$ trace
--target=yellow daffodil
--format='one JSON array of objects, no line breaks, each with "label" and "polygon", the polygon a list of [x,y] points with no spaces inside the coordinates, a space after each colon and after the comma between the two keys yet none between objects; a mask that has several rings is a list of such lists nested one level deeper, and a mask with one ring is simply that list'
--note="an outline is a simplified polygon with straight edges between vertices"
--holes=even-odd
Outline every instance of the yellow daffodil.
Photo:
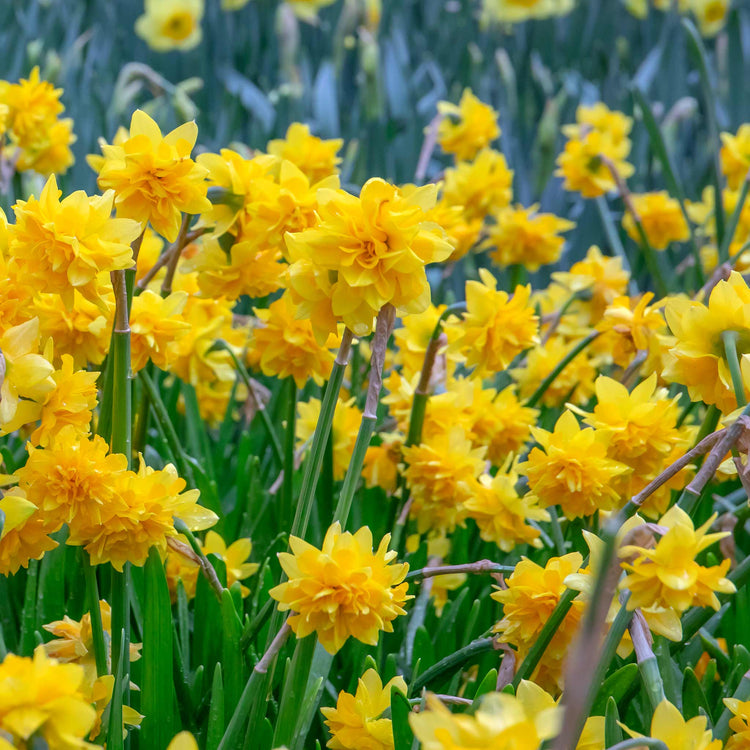
[{"label": "yellow daffodil", "polygon": [[392,563],[398,553],[388,550],[390,535],[384,537],[374,552],[372,534],[367,526],[353,534],[343,531],[337,521],[328,530],[320,550],[293,535],[290,539],[291,553],[279,553],[279,561],[289,580],[270,590],[271,597],[278,601],[280,610],[294,612],[287,620],[299,639],[316,632],[320,642],[329,653],[336,654],[350,636],[370,645],[377,644],[380,629],[392,633],[392,620],[405,613],[403,606],[408,598],[405,577],[408,571],[408,564]]},{"label": "yellow daffodil", "polygon": [[573,413],[566,410],[558,420],[553,432],[538,428],[532,428],[532,432],[540,447],[532,448],[526,461],[518,465],[519,474],[526,476],[533,496],[543,507],[559,505],[566,517],[571,518],[593,515],[597,510],[606,511],[616,508],[622,499],[612,484],[613,479],[630,471],[629,467],[619,462],[607,458],[608,435],[602,431],[590,429],[581,429]]},{"label": "yellow daffodil", "polygon": [[[236,582],[240,582],[253,575],[259,568],[259,564],[247,562],[252,550],[252,544],[249,538],[238,539],[228,546],[220,535],[213,531],[208,531],[202,549],[205,554],[215,554],[223,560],[226,566],[227,584],[228,589]],[[240,588],[242,596],[246,597],[251,591],[241,583]]]},{"label": "yellow daffodil", "polygon": [[312,184],[317,183],[325,178],[336,174],[338,165],[342,159],[336,155],[344,144],[342,139],[323,140],[311,135],[308,125],[296,122],[290,125],[284,138],[270,141],[267,148],[269,154],[291,162],[297,166],[306,176]]},{"label": "yellow daffodil", "polygon": [[567,15],[575,6],[574,0],[483,0],[481,20],[483,24],[500,23],[504,24],[511,23],[519,23],[531,19],[539,19]]},{"label": "yellow daffodil", "polygon": [[40,559],[45,552],[56,547],[58,543],[47,536],[55,529],[46,520],[43,513],[39,512],[36,505],[28,501],[23,490],[15,487],[0,495],[0,509],[6,518],[0,536],[0,575],[14,575],[20,567],[27,567],[30,560]]},{"label": "yellow daffodil", "polygon": [[187,51],[197,46],[202,38],[201,22],[204,12],[204,0],[145,0],[145,13],[136,19],[135,30],[137,35],[146,41],[151,48],[160,52],[175,50]]},{"label": "yellow daffodil", "polygon": [[164,136],[155,121],[141,110],[136,110],[132,116],[128,138],[120,144],[103,145],[104,162],[99,173],[98,184],[102,189],[114,191],[117,216],[138,220],[144,228],[146,223],[150,223],[154,230],[171,242],[176,239],[182,220],[181,213],[196,214],[212,209],[207,197],[206,169],[195,163],[189,156],[199,135],[195,122],[187,122]]},{"label": "yellow daffodil", "polygon": [[176,343],[180,337],[186,334],[190,326],[182,316],[189,295],[182,291],[173,292],[165,298],[148,289],[132,299],[130,324],[131,330],[131,369],[135,373],[144,368],[150,359],[159,369],[167,370],[176,356]]},{"label": "yellow daffodil", "polygon": [[[664,191],[641,194],[635,194],[631,196],[632,204],[638,216],[649,243],[654,250],[664,250],[671,242],[685,242],[690,236],[688,225],[682,213],[679,202]],[[632,214],[628,210],[623,217],[623,226],[630,237],[636,242],[640,242],[640,237]]]},{"label": "yellow daffodil", "polygon": [[[657,707],[653,714],[649,736],[663,742],[669,750],[682,750],[688,748],[692,750],[721,750],[722,746],[721,740],[713,738],[712,731],[707,728],[707,721],[705,716],[699,716],[686,720],[678,708],[665,699]],[[632,737],[642,737],[643,735],[627,730]]]},{"label": "yellow daffodil", "polygon": [[394,746],[392,723],[390,718],[381,718],[381,714],[391,706],[391,689],[396,688],[406,695],[407,687],[405,680],[400,676],[393,678],[383,686],[380,676],[374,669],[368,669],[359,679],[355,695],[340,691],[335,708],[321,708],[331,735],[331,739],[326,746],[332,750],[393,750]]},{"label": "yellow daffodil", "polygon": [[492,143],[501,133],[497,122],[498,114],[491,106],[480,101],[470,89],[464,89],[458,106],[446,101],[438,102],[437,109],[442,118],[438,128],[438,143],[445,153],[454,154],[457,160],[468,161],[474,159],[478,152]]}]

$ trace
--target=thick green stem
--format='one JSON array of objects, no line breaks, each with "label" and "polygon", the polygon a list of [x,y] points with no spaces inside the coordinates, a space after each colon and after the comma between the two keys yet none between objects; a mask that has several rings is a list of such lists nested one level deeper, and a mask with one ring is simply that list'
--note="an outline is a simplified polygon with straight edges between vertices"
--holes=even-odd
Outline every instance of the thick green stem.
[{"label": "thick green stem", "polygon": [[483,653],[490,651],[494,648],[494,638],[488,637],[477,639],[455,652],[442,659],[417,677],[410,688],[410,693],[417,694],[432,681],[441,679]]},{"label": "thick green stem", "polygon": [[[747,197],[750,186],[750,174],[748,174],[743,181],[736,205],[727,225],[724,238],[718,252],[719,262],[732,262],[733,258],[730,257],[730,247],[739,223],[740,219]],[[744,244],[739,254],[745,249]]]},{"label": "thick green stem", "polygon": [[82,550],[83,569],[86,586],[86,595],[88,608],[90,615],[93,647],[97,673],[99,677],[108,674],[107,663],[107,655],[103,627],[100,605],[98,585],[96,575],[96,567],[91,564],[88,552]]},{"label": "thick green stem", "polygon": [[346,368],[348,363],[353,333],[347,328],[344,332],[338,353],[324,394],[320,412],[305,465],[301,490],[290,535],[304,538],[308,526],[326,443],[330,434],[334,413]]},{"label": "thick green stem", "polygon": [[[621,259],[623,267],[628,273],[630,277],[630,285],[636,284],[632,278],[631,265],[619,235],[606,199],[604,196],[598,196],[595,201],[608,241],[614,254]],[[637,293],[637,287],[630,292]]]},{"label": "thick green stem", "polygon": [[285,529],[289,527],[293,516],[295,456],[295,429],[297,398],[297,388],[294,379],[289,377],[286,398],[286,418],[283,465],[281,528]]},{"label": "thick green stem", "polygon": [[112,432],[110,442],[111,451],[125,454],[129,466],[131,461],[132,417],[131,412],[130,353],[131,333],[129,323],[126,282],[124,270],[111,273],[116,305],[112,345],[113,378],[112,383]]},{"label": "thick green stem", "polygon": [[729,368],[738,408],[745,406],[747,402],[745,395],[745,390],[737,349],[738,333],[733,330],[724,330],[721,335],[724,347],[726,357]]},{"label": "thick green stem", "polygon": [[339,521],[344,529],[348,519],[355,491],[360,478],[365,456],[369,447],[372,436],[375,430],[376,420],[363,415],[360,425],[351,459],[342,486],[339,498],[334,514],[334,521]]},{"label": "thick green stem", "polygon": [[537,405],[548,389],[564,369],[592,342],[600,335],[600,331],[593,331],[576,345],[571,350],[542,382],[525,404],[528,407],[533,407]]}]

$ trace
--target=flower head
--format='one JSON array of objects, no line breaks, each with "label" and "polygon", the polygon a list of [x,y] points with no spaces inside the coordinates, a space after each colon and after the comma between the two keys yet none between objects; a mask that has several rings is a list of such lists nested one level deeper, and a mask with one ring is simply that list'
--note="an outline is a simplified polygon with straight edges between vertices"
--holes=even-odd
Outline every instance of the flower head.
[{"label": "flower head", "polygon": [[382,307],[391,303],[399,313],[421,312],[429,305],[430,291],[424,268],[425,264],[446,259],[453,249],[438,226],[426,221],[425,211],[435,205],[436,189],[433,185],[404,192],[380,179],[371,179],[363,187],[359,198],[339,190],[319,190],[318,195],[318,213],[320,220],[317,227],[286,235],[286,241],[292,264],[289,270],[289,289],[302,317],[310,317],[315,328],[322,319],[312,311],[321,301],[330,316],[326,333],[334,333],[333,322],[339,319],[360,337],[373,331],[373,321]]},{"label": "flower head", "polygon": [[[692,750],[721,750],[722,746],[721,740],[713,738],[713,732],[708,728],[705,716],[699,716],[686,720],[678,708],[665,699],[656,708],[652,718],[649,736],[663,742],[669,750],[680,750],[688,748]],[[627,730],[632,737],[638,737],[643,736],[634,732]]]},{"label": "flower head", "polygon": [[312,135],[308,126],[301,123],[294,122],[289,126],[284,139],[273,140],[268,143],[267,149],[269,154],[289,161],[296,165],[306,176],[312,185],[337,173],[337,167],[341,160],[337,155],[343,144],[343,140],[339,139],[323,140]]},{"label": "flower head", "polygon": [[142,369],[150,359],[156,367],[167,370],[176,356],[176,341],[188,331],[190,325],[181,317],[186,305],[188,295],[183,291],[175,291],[165,298],[146,288],[139,296],[133,297],[130,322],[131,332],[131,368],[134,373]]},{"label": "flower head", "polygon": [[369,669],[359,678],[356,691],[354,695],[341,691],[338,696],[336,708],[321,708],[332,738],[326,745],[332,750],[393,750],[394,744],[391,718],[379,718],[391,704],[391,691],[394,687],[406,695],[407,685],[402,676],[395,677],[383,686],[380,676],[374,669]]},{"label": "flower head", "polygon": [[740,188],[750,169],[750,124],[742,124],[735,135],[725,132],[721,134],[722,146],[720,152],[721,169],[727,179],[727,183],[730,189],[735,190]]},{"label": "flower head", "polygon": [[564,242],[559,233],[569,231],[576,225],[572,222],[558,217],[552,214],[537,213],[538,206],[534,205],[524,208],[520,206],[504,208],[495,215],[495,224],[490,227],[488,239],[483,246],[491,249],[490,258],[501,267],[516,264],[520,264],[530,271],[537,271],[540,266],[556,262],[560,257]]},{"label": "flower head", "polygon": [[204,0],[145,0],[145,13],[138,18],[135,25],[136,34],[147,42],[152,49],[163,52],[175,49],[185,51],[192,49],[200,43],[202,37],[201,22],[204,11]]},{"label": "flower head", "polygon": [[498,115],[492,107],[482,102],[472,93],[471,89],[465,89],[458,105],[443,101],[437,102],[438,113],[443,117],[438,128],[438,144],[447,153],[455,154],[456,160],[467,161],[472,160],[480,150],[490,145],[500,134],[500,129],[497,123]]},{"label": "flower head", "polygon": [[376,551],[372,549],[372,533],[367,526],[354,533],[343,532],[337,521],[328,529],[321,550],[294,536],[290,538],[291,553],[279,553],[279,561],[289,580],[270,590],[270,595],[279,602],[279,610],[295,612],[287,620],[299,639],[316,632],[320,642],[329,653],[336,654],[350,635],[371,646],[377,643],[380,629],[392,633],[392,622],[399,614],[405,614],[403,606],[407,599],[407,583],[403,582],[408,570],[408,564],[391,564],[397,553],[388,549],[390,535],[385,536]]},{"label": "flower head", "polygon": [[481,21],[485,25],[493,23],[519,23],[531,19],[541,19],[556,16],[563,16],[570,12],[575,6],[574,0],[483,0]]},{"label": "flower head", "polygon": [[37,200],[33,195],[26,201],[18,201],[14,207],[17,223],[12,226],[9,253],[28,280],[46,292],[60,294],[68,308],[72,308],[74,290],[78,290],[83,296],[104,308],[104,303],[99,292],[98,279],[101,273],[127,269],[132,266],[132,253],[130,245],[142,231],[136,220],[111,217],[114,195],[110,190],[102,196],[88,196],[82,191],[77,191],[61,200],[55,177],[51,175]]},{"label": "flower head", "polygon": [[511,748],[519,750],[535,750],[546,740],[555,736],[559,729],[561,709],[556,706],[554,698],[532,681],[521,680],[515,695],[495,692],[486,694],[474,715],[451,713],[435,695],[427,695],[427,710],[410,714],[409,721],[416,738],[420,741],[424,750],[470,750],[484,748]]},{"label": "flower head", "polygon": [[[212,209],[207,197],[206,169],[195,163],[189,156],[199,134],[195,122],[187,122],[164,136],[155,121],[141,110],[136,110],[132,117],[128,138],[120,144],[103,145],[104,162],[99,173],[98,183],[101,188],[114,190],[117,215],[134,219],[144,225],[149,222],[154,230],[171,242],[177,238],[183,213],[196,214]],[[160,7],[165,4],[158,0],[152,4]]]},{"label": "flower head", "polygon": [[[259,564],[247,562],[252,551],[252,544],[249,538],[238,539],[228,546],[221,536],[213,531],[208,531],[202,547],[204,554],[215,554],[223,560],[226,566],[227,582],[227,587],[231,588],[234,583],[242,581],[253,575],[259,568]],[[245,586],[240,584],[241,596],[246,597],[251,591]]]},{"label": "flower head", "polygon": [[[583,562],[581,555],[576,552],[561,557],[553,557],[542,567],[525,558],[518,563],[512,575],[506,580],[507,588],[493,592],[492,597],[503,605],[503,618],[494,628],[500,641],[515,646],[517,650],[517,663],[523,660],[555,608],[561,596],[566,590],[565,580],[568,575],[578,572]],[[539,684],[554,690],[562,687],[562,666],[570,645],[577,632],[584,608],[584,602],[578,598],[573,600],[571,608],[566,615],[547,648],[533,678]]]},{"label": "flower head", "polygon": [[48,535],[55,530],[55,526],[50,524],[43,513],[39,512],[37,506],[28,501],[24,492],[17,487],[4,492],[0,498],[0,508],[5,518],[0,538],[0,575],[14,575],[20,567],[27,567],[30,560],[40,559],[45,552],[55,548],[58,544]]},{"label": "flower head", "polygon": [[632,562],[623,562],[622,567],[629,573],[621,585],[631,591],[628,608],[659,606],[673,609],[680,613],[692,606],[711,606],[718,611],[720,605],[716,593],[734,593],[735,585],[725,577],[731,561],[725,558],[720,565],[709,567],[701,566],[695,559],[700,552],[726,536],[729,532],[706,533],[717,516],[713,516],[696,530],[689,516],[678,506],[674,506],[659,520],[659,526],[665,527],[665,531],[653,549],[632,545],[621,548],[620,555],[634,558]]},{"label": "flower head", "polygon": [[[645,194],[635,194],[631,196],[633,206],[639,218],[649,243],[656,250],[664,250],[670,243],[686,241],[689,237],[689,229],[678,201],[670,196],[666,191],[659,191]],[[640,237],[632,214],[628,211],[623,218],[623,226],[631,238],[636,242],[640,242]]]},{"label": "flower head", "polygon": [[87,736],[95,721],[95,711],[83,694],[84,669],[76,664],[63,664],[47,657],[43,646],[37,646],[32,658],[8,654],[0,665],[0,737],[9,737],[12,743],[9,747],[26,747],[34,734],[39,735],[48,747],[63,750],[90,747],[83,738]]},{"label": "flower head", "polygon": [[460,335],[452,346],[465,356],[467,367],[475,367],[475,377],[482,377],[505,370],[516,356],[536,342],[538,331],[538,319],[529,301],[531,291],[529,286],[517,286],[512,298],[506,292],[497,289],[497,280],[487,269],[480,269],[481,282],[471,281],[466,282],[466,301],[467,311],[459,325]]},{"label": "flower head", "polygon": [[526,476],[533,496],[545,507],[559,504],[566,517],[571,518],[591,515],[598,510],[608,511],[617,507],[621,499],[611,480],[631,470],[628,466],[607,458],[608,434],[592,429],[581,429],[575,416],[569,411],[565,411],[557,421],[553,433],[540,428],[532,428],[532,432],[540,447],[532,448],[527,460],[518,466],[519,473]]}]

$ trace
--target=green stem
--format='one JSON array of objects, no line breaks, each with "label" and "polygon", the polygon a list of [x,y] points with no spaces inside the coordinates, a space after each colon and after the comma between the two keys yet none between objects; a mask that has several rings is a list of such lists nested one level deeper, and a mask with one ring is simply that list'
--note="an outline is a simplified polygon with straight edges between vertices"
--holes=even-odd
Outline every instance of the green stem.
[{"label": "green stem", "polygon": [[282,504],[281,520],[283,529],[288,528],[293,517],[295,456],[295,431],[297,396],[297,388],[294,379],[289,377],[286,398],[286,420],[283,465]]},{"label": "green stem", "polygon": [[745,390],[737,349],[738,333],[733,330],[724,330],[721,335],[729,368],[738,408],[745,406],[747,402],[745,395]]},{"label": "green stem", "polygon": [[212,347],[213,350],[223,349],[228,352],[233,362],[236,369],[249,392],[249,398],[256,400],[257,413],[259,414],[270,439],[272,448],[277,461],[280,466],[284,467],[284,450],[281,442],[274,428],[266,409],[255,399],[252,380],[246,369],[228,343],[222,340],[218,340]]},{"label": "green stem", "polygon": [[649,241],[639,216],[634,210],[631,210],[631,217],[633,220],[639,237],[641,249],[642,249],[646,263],[655,285],[657,293],[662,297],[666,296],[669,293],[671,285],[666,281],[662,273],[654,250]]},{"label": "green stem", "polygon": [[419,675],[411,687],[410,692],[417,694],[433,680],[437,680],[454,671],[477,656],[490,651],[494,649],[494,638],[489,637],[477,639],[455,652],[447,656]]},{"label": "green stem", "polygon": [[82,551],[84,576],[86,584],[86,591],[88,607],[90,613],[93,647],[97,673],[99,677],[108,674],[107,665],[107,657],[100,605],[98,585],[96,575],[96,567],[91,564],[88,553],[84,550]]},{"label": "green stem", "polygon": [[[730,247],[736,231],[747,197],[750,186],[749,174],[743,181],[737,203],[727,225],[723,242],[719,249],[718,255],[719,259],[719,263],[726,262],[732,263],[733,258],[730,257]],[[744,244],[738,254],[741,255],[745,248]]]},{"label": "green stem", "polygon": [[552,534],[552,538],[555,544],[555,548],[559,556],[565,556],[565,543],[561,528],[557,511],[556,506],[550,506],[547,508],[550,518],[550,523]]},{"label": "green stem", "polygon": [[[689,47],[697,62],[706,113],[708,129],[708,140],[713,146],[713,168],[712,173],[715,203],[715,218],[717,242],[720,248],[724,246],[725,230],[725,219],[721,187],[723,179],[721,169],[719,155],[719,146],[720,140],[716,114],[716,105],[714,89],[709,76],[706,52],[701,38],[694,24],[688,18],[682,18],[682,24],[687,33]],[[725,262],[729,257],[720,257],[720,262]]]},{"label": "green stem", "polygon": [[21,655],[30,656],[33,651],[35,643],[35,633],[37,629],[37,614],[39,575],[39,561],[30,559],[27,571],[23,610],[22,616],[19,649]]},{"label": "green stem", "polygon": [[533,407],[537,405],[547,390],[564,369],[591,343],[600,335],[600,331],[593,331],[572,348],[571,350],[542,382],[538,388],[525,404],[528,407]]},{"label": "green stem", "polygon": [[529,651],[517,670],[512,683],[516,689],[522,680],[530,679],[541,658],[571,607],[573,601],[580,592],[567,588],[559,600]]},{"label": "green stem", "polygon": [[130,370],[131,366],[130,355],[130,332],[126,280],[124,270],[111,273],[116,305],[114,328],[112,340],[113,362],[112,403],[112,433],[110,443],[111,450],[125,455],[130,467],[132,431]]},{"label": "green stem", "polygon": [[352,456],[344,479],[339,498],[334,514],[334,521],[339,521],[344,529],[350,512],[355,491],[360,478],[363,464],[376,424],[376,419],[363,415],[358,432]]},{"label": "green stem", "polygon": [[658,706],[665,698],[663,683],[658,667],[656,656],[652,656],[639,662],[638,665],[643,683],[653,710],[655,710]]},{"label": "green stem", "polygon": [[[632,279],[632,271],[630,262],[619,235],[616,226],[612,217],[608,202],[604,196],[598,196],[595,201],[608,241],[615,256],[620,258],[624,269],[628,272],[632,284],[636,284]],[[637,292],[637,287],[632,291]]]},{"label": "green stem", "polygon": [[330,434],[335,409],[349,357],[353,334],[347,327],[344,332],[338,353],[322,401],[320,413],[311,444],[309,454],[306,460],[300,494],[290,535],[304,538],[308,526],[326,443]]}]

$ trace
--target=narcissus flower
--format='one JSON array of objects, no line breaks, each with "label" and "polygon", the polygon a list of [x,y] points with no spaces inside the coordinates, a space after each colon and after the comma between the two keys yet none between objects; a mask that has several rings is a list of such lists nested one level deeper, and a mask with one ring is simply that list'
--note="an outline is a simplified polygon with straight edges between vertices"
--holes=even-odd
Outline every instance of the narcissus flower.
[{"label": "narcissus flower", "polygon": [[566,410],[558,420],[553,432],[538,428],[532,428],[532,432],[540,447],[532,448],[527,460],[518,466],[519,473],[527,477],[531,491],[543,507],[558,505],[568,519],[591,515],[598,510],[607,511],[617,507],[621,499],[612,485],[613,479],[630,471],[628,466],[607,458],[608,434],[597,430],[580,428],[573,413]]},{"label": "narcissus flower", "polygon": [[465,582],[468,576],[462,573],[451,573],[431,577],[432,584],[430,590],[430,597],[434,607],[436,616],[441,618],[443,610],[449,599],[448,595],[450,591],[454,591],[460,588]]},{"label": "narcissus flower", "polygon": [[337,173],[337,167],[341,160],[337,155],[343,144],[343,139],[336,139],[324,140],[312,135],[308,126],[301,123],[295,122],[290,125],[284,138],[270,141],[267,147],[269,154],[289,161],[296,165],[307,177],[312,184]]},{"label": "narcissus flower", "polygon": [[667,528],[653,549],[632,545],[621,548],[620,556],[632,558],[632,562],[622,562],[622,568],[629,573],[622,583],[623,587],[631,591],[628,608],[659,606],[665,608],[671,608],[680,613],[692,606],[710,606],[716,610],[721,606],[715,593],[732,593],[736,590],[734,584],[725,577],[730,565],[730,559],[724,559],[719,565],[708,567],[698,564],[695,559],[700,552],[719,540],[729,535],[729,532],[707,533],[716,518],[715,514],[696,530],[691,519],[679,506],[673,506],[659,521],[658,525]]},{"label": "narcissus flower", "polygon": [[681,297],[670,299],[666,307],[666,319],[675,338],[671,348],[666,352],[663,376],[667,381],[685,384],[692,399],[715,405],[725,414],[738,408],[722,336],[723,332],[733,332],[737,337],[737,353],[743,367],[744,392],[748,395],[747,355],[750,350],[750,291],[743,277],[733,271],[728,280],[719,281],[712,291],[707,304]]},{"label": "narcissus flower", "polygon": [[[164,136],[155,121],[141,110],[136,110],[132,117],[128,138],[119,145],[103,145],[102,149],[105,159],[99,174],[98,183],[101,188],[114,190],[117,215],[133,219],[144,225],[148,223],[171,243],[177,238],[182,219],[181,213],[198,214],[212,209],[207,197],[207,170],[194,162],[189,155],[197,140],[198,130],[195,122],[185,123]],[[153,5],[162,5],[160,0]]]},{"label": "narcissus flower", "polygon": [[454,154],[457,160],[466,161],[472,160],[480,150],[490,145],[501,133],[497,122],[498,114],[491,106],[480,101],[470,89],[465,89],[458,105],[445,101],[440,101],[437,106],[438,112],[443,118],[438,127],[438,143],[444,152]]},{"label": "narcissus flower", "polygon": [[302,19],[309,22],[314,21],[317,17],[317,13],[320,8],[333,4],[336,0],[287,0],[294,13]]},{"label": "narcissus flower", "polygon": [[[517,665],[523,660],[566,589],[565,580],[567,576],[578,572],[583,562],[582,556],[576,552],[561,557],[553,557],[542,567],[525,558],[518,563],[512,575],[506,580],[507,588],[493,592],[491,597],[503,605],[503,618],[494,628],[500,641],[515,646],[517,650]],[[578,598],[573,600],[572,605],[553,637],[532,677],[534,681],[548,689],[555,690],[562,689],[562,666],[570,645],[577,632],[585,605],[583,601]]]},{"label": "narcissus flower", "polygon": [[750,171],[750,124],[742,124],[735,135],[725,132],[721,134],[722,146],[720,152],[721,169],[726,177],[729,188],[733,190],[738,190]]},{"label": "narcissus flower", "polygon": [[466,300],[467,312],[458,326],[460,333],[452,347],[464,354],[467,367],[475,368],[474,377],[483,377],[505,370],[516,356],[536,343],[538,331],[538,318],[529,302],[531,290],[529,286],[518,286],[512,296],[497,288],[497,280],[487,269],[480,269],[480,281],[467,281],[466,286]]},{"label": "narcissus flower", "polygon": [[10,653],[0,665],[0,739],[10,738],[9,747],[26,747],[31,745],[31,736],[37,734],[48,747],[63,750],[90,747],[84,740],[93,726],[95,719],[95,710],[83,695],[84,668],[76,664],[61,664],[47,657],[43,646],[38,646],[31,657],[23,657]]},{"label": "narcissus flower", "polygon": [[157,368],[167,370],[176,356],[177,350],[175,345],[179,338],[187,333],[190,326],[182,316],[189,295],[182,291],[175,291],[165,298],[146,288],[139,296],[133,297],[130,322],[131,332],[131,369],[135,373],[142,369],[151,360]]},{"label": "narcissus flower", "polygon": [[392,620],[405,613],[403,606],[407,599],[408,584],[404,582],[408,569],[408,564],[392,563],[398,553],[388,550],[390,535],[384,537],[374,552],[372,534],[367,526],[354,533],[343,532],[337,521],[328,530],[320,550],[293,535],[290,539],[291,553],[279,553],[279,561],[289,580],[272,589],[269,593],[279,603],[279,610],[294,612],[287,620],[299,639],[316,632],[320,642],[329,653],[336,654],[350,635],[369,645],[377,645],[380,630],[393,632]]},{"label": "narcissus flower", "polygon": [[0,352],[2,353],[3,377],[0,383],[0,433],[4,434],[38,418],[41,409],[40,404],[56,386],[52,376],[54,368],[50,361],[39,353],[40,336],[38,319],[33,319],[9,329],[0,338]]},{"label": "narcissus flower", "polygon": [[[335,357],[328,346],[322,346],[317,342],[310,321],[296,317],[296,307],[287,293],[264,309],[259,307],[254,310],[259,322],[251,331],[248,347],[248,360],[266,375],[282,378],[293,377],[298,388],[302,388],[311,377],[319,386],[329,377]],[[331,347],[335,346],[336,340],[332,335],[328,343]]]},{"label": "narcissus flower", "polygon": [[537,505],[537,499],[532,495],[520,496],[515,488],[518,481],[518,474],[512,468],[506,473],[500,471],[493,477],[488,474],[482,475],[477,483],[473,484],[470,498],[463,503],[468,517],[474,520],[479,528],[481,537],[484,541],[493,542],[503,551],[509,552],[517,545],[526,543],[536,547],[541,547],[540,533],[539,529],[529,525],[528,521],[549,521],[549,513]]},{"label": "narcissus flower", "polygon": [[[221,536],[213,531],[208,531],[202,547],[204,554],[215,554],[223,560],[226,566],[227,584],[228,589],[236,582],[241,582],[254,574],[259,568],[259,564],[247,562],[252,551],[252,544],[249,538],[238,539],[228,546]],[[251,591],[245,586],[240,583],[241,596],[246,597]]]},{"label": "narcissus flower", "polygon": [[724,750],[746,750],[750,745],[750,701],[744,701],[734,698],[724,698],[723,703],[730,710],[733,715],[729,722],[729,727],[733,734],[729,738]]},{"label": "narcissus flower", "polygon": [[[333,473],[335,481],[342,480],[349,465],[354,448],[356,437],[362,417],[362,413],[352,398],[346,401],[339,401],[334,413],[331,436],[333,451]],[[310,398],[307,402],[298,402],[298,418],[296,422],[296,436],[298,447],[306,449],[306,444],[313,436],[320,414],[321,403],[319,399]]]},{"label": "narcissus flower", "polygon": [[426,436],[421,444],[403,448],[403,458],[406,465],[403,471],[412,499],[411,516],[416,518],[420,533],[430,530],[441,531],[451,531],[467,516],[463,503],[471,497],[471,480],[477,478],[484,469],[485,448],[474,448],[461,427],[455,425]]},{"label": "narcissus flower", "polygon": [[33,195],[26,201],[18,201],[14,207],[17,223],[12,226],[9,253],[29,281],[45,292],[60,294],[68,308],[72,307],[74,290],[78,290],[84,297],[103,306],[98,287],[98,278],[100,273],[127,269],[133,265],[130,243],[141,233],[141,225],[129,218],[111,218],[114,195],[110,190],[102,196],[88,196],[82,191],[77,191],[61,200],[55,177],[51,175],[37,200]]},{"label": "narcissus flower", "polygon": [[521,680],[515,695],[493,692],[482,697],[480,705],[474,714],[454,714],[435,696],[428,693],[426,710],[409,714],[409,723],[423,750],[467,750],[483,748],[506,748],[516,750],[535,750],[545,741],[555,736],[559,730],[561,709],[556,706],[554,698],[532,681]]},{"label": "narcissus flower", "polygon": [[540,266],[556,262],[559,258],[564,244],[564,238],[558,235],[574,228],[574,223],[551,214],[537,213],[538,205],[533,205],[527,208],[519,205],[503,209],[495,215],[495,224],[490,226],[487,240],[483,244],[483,248],[491,248],[490,257],[495,263],[502,267],[514,264],[520,264],[530,271],[537,271]]},{"label": "narcissus flower", "polygon": [[[706,716],[699,716],[686,720],[678,708],[665,699],[657,706],[652,718],[649,736],[663,742],[669,750],[680,750],[688,748],[692,750],[721,750],[722,746],[721,740],[713,738],[713,734],[707,725]],[[643,735],[625,729],[633,737],[643,737]]]},{"label": "narcissus flower", "polygon": [[492,23],[519,23],[531,19],[541,19],[556,16],[563,16],[570,12],[575,6],[574,0],[483,0],[481,21],[485,25]]},{"label": "narcissus flower", "polygon": [[[690,235],[688,225],[680,207],[679,201],[673,198],[664,190],[650,193],[632,195],[631,199],[649,243],[654,250],[664,250],[670,243],[686,241]],[[623,226],[631,238],[636,242],[640,242],[640,237],[632,214],[628,210],[623,217]]]},{"label": "narcissus flower", "polygon": [[[385,304],[392,304],[400,314],[422,312],[430,303],[430,290],[424,268],[425,264],[443,260],[449,256],[453,249],[438,226],[427,221],[424,213],[436,204],[436,186],[430,185],[404,192],[378,178],[367,181],[358,198],[340,190],[318,190],[318,213],[320,220],[316,227],[286,236],[287,249],[293,262],[289,272],[289,288],[301,316],[310,317],[316,329],[323,319],[312,313],[320,298],[335,319],[339,319],[360,337],[372,332],[375,317]],[[336,333],[329,322],[327,333]],[[314,271],[311,279],[305,271]]]},{"label": "narcissus flower", "polygon": [[137,35],[146,41],[151,48],[160,52],[175,50],[187,51],[197,46],[201,42],[202,34],[200,25],[204,11],[204,0],[145,0],[145,13],[136,20],[135,29]]},{"label": "narcissus flower", "polygon": [[0,538],[0,575],[14,575],[20,567],[27,567],[30,560],[40,559],[45,552],[55,548],[58,544],[47,535],[56,529],[48,522],[43,513],[39,512],[36,505],[28,501],[23,490],[15,487],[0,495],[0,510],[4,513],[5,519]]},{"label": "narcissus flower", "polygon": [[471,161],[459,161],[455,167],[446,170],[443,197],[448,204],[462,206],[467,221],[482,220],[489,214],[504,208],[511,203],[513,173],[508,167],[504,154],[486,147]]},{"label": "narcissus flower", "polygon": [[384,711],[391,706],[391,688],[396,688],[406,695],[408,686],[402,676],[395,677],[383,686],[380,676],[374,669],[368,669],[359,679],[355,695],[340,691],[335,708],[323,707],[321,711],[331,734],[331,739],[326,746],[332,750],[393,750],[394,746],[392,723],[390,718],[380,718]]}]

